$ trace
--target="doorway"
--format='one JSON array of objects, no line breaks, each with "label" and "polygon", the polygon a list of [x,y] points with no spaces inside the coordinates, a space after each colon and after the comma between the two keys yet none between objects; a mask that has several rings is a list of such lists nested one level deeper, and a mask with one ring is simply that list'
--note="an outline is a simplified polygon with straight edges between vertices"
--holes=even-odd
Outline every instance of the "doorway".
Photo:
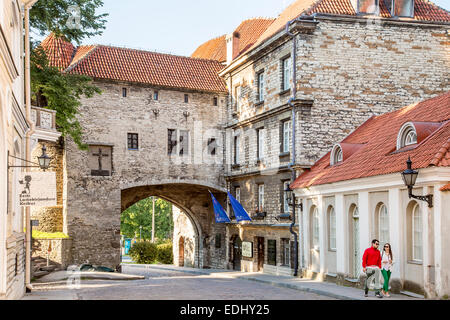
[{"label": "doorway", "polygon": [[236,270],[241,270],[241,266],[242,250],[242,242],[239,236],[237,236],[234,238],[233,245],[233,269]]},{"label": "doorway", "polygon": [[263,270],[264,262],[264,257],[265,259],[264,252],[264,237],[257,237],[257,257],[258,261],[257,266],[257,271],[261,271]]},{"label": "doorway", "polygon": [[184,237],[180,237],[179,242],[179,256],[178,260],[179,264],[180,267],[184,267],[184,250],[185,244]]}]

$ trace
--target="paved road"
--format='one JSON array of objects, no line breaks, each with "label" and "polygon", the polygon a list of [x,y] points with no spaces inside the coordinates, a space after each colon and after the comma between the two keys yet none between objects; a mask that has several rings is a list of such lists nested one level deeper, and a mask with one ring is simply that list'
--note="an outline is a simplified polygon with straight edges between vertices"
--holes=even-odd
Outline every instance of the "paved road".
[{"label": "paved road", "polygon": [[25,295],[24,300],[53,300],[57,299],[98,300],[124,299],[141,300],[239,300],[243,299],[254,300],[331,300],[331,298],[311,293],[303,292],[287,288],[281,288],[262,283],[240,279],[235,279],[224,277],[219,274],[200,275],[184,272],[158,269],[150,267],[146,268],[138,267],[127,267],[127,273],[137,274],[146,276],[144,280],[117,281],[101,280],[81,280],[79,289],[69,289],[65,281],[57,283],[37,285],[32,293]]}]

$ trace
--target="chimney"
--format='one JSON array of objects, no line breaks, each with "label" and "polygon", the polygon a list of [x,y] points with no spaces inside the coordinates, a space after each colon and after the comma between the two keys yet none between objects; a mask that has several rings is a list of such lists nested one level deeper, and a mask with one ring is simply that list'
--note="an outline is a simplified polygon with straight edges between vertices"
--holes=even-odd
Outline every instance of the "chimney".
[{"label": "chimney", "polygon": [[240,34],[237,32],[233,32],[232,34],[228,34],[226,37],[227,60],[227,65],[229,65],[238,55],[240,51],[239,48],[239,42]]}]

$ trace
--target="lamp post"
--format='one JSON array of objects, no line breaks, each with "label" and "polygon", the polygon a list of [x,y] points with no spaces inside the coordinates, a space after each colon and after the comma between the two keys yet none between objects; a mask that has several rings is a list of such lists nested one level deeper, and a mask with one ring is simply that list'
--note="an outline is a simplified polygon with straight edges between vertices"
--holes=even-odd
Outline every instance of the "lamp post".
[{"label": "lamp post", "polygon": [[46,149],[45,145],[43,145],[42,150],[42,154],[38,158],[38,163],[19,158],[8,154],[8,157],[16,159],[27,162],[28,163],[34,164],[33,166],[27,165],[24,166],[20,165],[14,165],[12,166],[8,164],[8,169],[11,168],[39,168],[44,171],[48,170],[50,167],[50,162],[53,159],[46,154]]},{"label": "lamp post", "polygon": [[[296,218],[295,214],[295,209],[298,208],[303,211],[303,205],[302,203],[298,204],[296,202],[295,196],[292,189],[291,190],[289,184],[286,189],[284,191],[286,195],[286,198],[288,205],[292,207],[292,220],[293,222],[290,226],[290,231],[296,236],[296,235],[293,231],[293,227],[295,223]],[[297,238],[295,237],[294,242],[295,240],[294,253],[294,276],[297,276],[298,270],[298,245]]]},{"label": "lamp post", "polygon": [[408,192],[409,198],[413,198],[418,200],[425,201],[428,203],[428,207],[431,208],[433,207],[433,195],[429,194],[424,196],[418,196],[413,194],[412,192],[418,175],[418,171],[413,170],[412,167],[412,162],[409,156],[407,162],[406,160],[407,165],[407,169],[406,170],[402,172],[402,178],[406,187],[408,188]]}]

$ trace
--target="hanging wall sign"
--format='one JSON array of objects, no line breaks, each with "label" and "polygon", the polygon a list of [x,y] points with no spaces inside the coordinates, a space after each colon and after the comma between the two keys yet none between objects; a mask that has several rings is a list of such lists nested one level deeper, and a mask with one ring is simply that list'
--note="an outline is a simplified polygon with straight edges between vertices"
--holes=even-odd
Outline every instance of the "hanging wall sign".
[{"label": "hanging wall sign", "polygon": [[17,199],[19,206],[24,207],[30,206],[31,207],[49,207],[57,205],[56,180],[56,172],[23,172],[18,175],[16,183],[17,189]]}]

